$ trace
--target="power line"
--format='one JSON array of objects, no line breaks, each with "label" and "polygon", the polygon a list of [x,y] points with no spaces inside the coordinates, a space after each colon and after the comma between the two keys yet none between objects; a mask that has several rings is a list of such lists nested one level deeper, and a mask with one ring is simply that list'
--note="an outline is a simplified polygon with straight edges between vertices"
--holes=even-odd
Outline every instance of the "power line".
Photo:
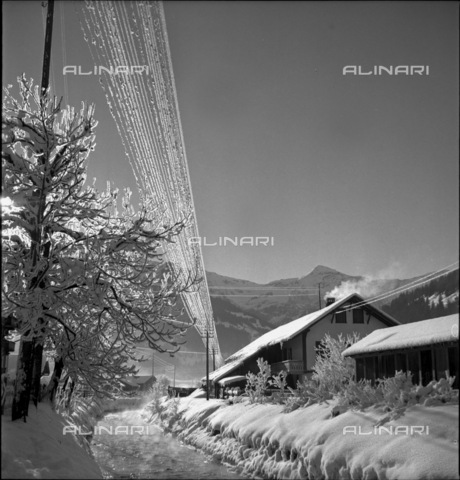
[{"label": "power line", "polygon": [[175,353],[178,354],[193,354],[206,355],[206,352],[202,352],[188,351],[179,351]]},{"label": "power line", "polygon": [[251,295],[247,294],[210,294],[210,297],[219,297],[223,296],[228,297],[284,297],[305,296],[316,296],[317,294],[318,293],[314,293],[298,294],[295,293],[291,294],[259,294],[260,295],[255,294]]},{"label": "power line", "polygon": [[170,367],[174,367],[174,364],[172,364],[154,355],[150,355],[144,360],[140,363],[149,361],[153,359],[155,362],[159,362],[162,366]]},{"label": "power line", "polygon": [[454,263],[435,272],[430,273],[408,284],[370,298],[361,302],[358,302],[349,307],[343,308],[340,312],[344,311],[351,310],[358,308],[367,304],[375,303],[383,300],[394,295],[403,293],[405,291],[410,290],[416,288],[421,285],[427,283],[447,274],[452,272],[458,269],[458,267],[452,267],[460,262],[454,262]]},{"label": "power line", "polygon": [[141,196],[150,195],[156,199],[159,210],[164,217],[162,223],[173,224],[191,214],[191,222],[175,239],[174,243],[168,244],[166,255],[179,279],[187,282],[187,272],[196,272],[203,281],[195,292],[180,294],[189,318],[195,320],[195,327],[202,338],[207,330],[211,332],[210,344],[217,354],[218,363],[223,363],[215,328],[211,302],[205,272],[201,247],[189,239],[199,236],[183,137],[163,8],[161,2],[137,2],[89,1],[82,3],[83,17],[80,22],[95,65],[127,66],[132,65],[147,67],[148,72],[115,75],[102,71],[99,79],[133,171]]},{"label": "power line", "polygon": [[279,291],[290,290],[311,290],[317,292],[317,288],[313,287],[260,287],[262,286],[254,287],[235,287],[213,286],[209,286],[209,289],[214,289],[237,290],[257,290],[257,289],[261,290],[274,291],[281,290]]}]

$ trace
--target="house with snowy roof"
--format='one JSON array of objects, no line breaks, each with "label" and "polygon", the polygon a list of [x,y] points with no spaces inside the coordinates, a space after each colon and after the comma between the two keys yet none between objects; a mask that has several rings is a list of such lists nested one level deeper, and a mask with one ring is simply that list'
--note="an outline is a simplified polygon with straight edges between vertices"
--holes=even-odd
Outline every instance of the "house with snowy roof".
[{"label": "house with snowy roof", "polygon": [[257,359],[261,357],[270,364],[272,373],[276,374],[283,370],[288,373],[287,381],[290,386],[295,387],[298,381],[310,376],[315,362],[317,350],[326,334],[336,337],[340,334],[346,335],[356,332],[362,338],[377,329],[399,325],[399,322],[386,313],[364,300],[360,295],[354,293],[336,301],[330,297],[327,301],[326,307],[281,326],[265,334],[227,358],[223,366],[209,374],[210,381],[216,386],[228,377],[244,375],[250,372],[258,373]]},{"label": "house with snowy roof", "polygon": [[438,380],[448,375],[456,377],[453,387],[458,389],[459,353],[458,339],[459,319],[459,313],[451,315],[382,329],[377,329],[345,350],[341,355],[356,359],[356,380],[368,379],[373,382],[378,378],[394,376],[395,371],[409,371],[413,374],[412,383],[426,385],[433,379]]},{"label": "house with snowy roof", "polygon": [[153,386],[156,381],[156,377],[152,375],[134,375],[123,378],[119,380],[121,384],[124,391],[129,391],[131,392],[136,391],[146,391]]}]

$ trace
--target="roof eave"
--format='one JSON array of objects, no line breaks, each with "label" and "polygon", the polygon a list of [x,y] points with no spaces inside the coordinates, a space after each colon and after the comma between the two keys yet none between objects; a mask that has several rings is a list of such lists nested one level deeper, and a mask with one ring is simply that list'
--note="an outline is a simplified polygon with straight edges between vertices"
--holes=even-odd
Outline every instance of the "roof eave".
[{"label": "roof eave", "polygon": [[425,343],[415,344],[397,347],[393,346],[389,348],[384,348],[368,350],[362,350],[355,352],[347,353],[346,350],[341,354],[345,357],[355,357],[361,355],[377,355],[386,352],[400,351],[412,349],[424,348],[434,346],[440,346],[450,344],[455,344],[458,342],[456,340],[448,339],[443,339],[438,341],[436,340]]}]

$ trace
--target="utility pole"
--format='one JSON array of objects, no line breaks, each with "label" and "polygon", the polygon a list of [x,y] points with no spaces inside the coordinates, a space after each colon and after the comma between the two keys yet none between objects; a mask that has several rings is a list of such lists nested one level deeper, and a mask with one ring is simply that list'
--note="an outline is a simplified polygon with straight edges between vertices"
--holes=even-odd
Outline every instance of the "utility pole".
[{"label": "utility pole", "polygon": [[42,82],[41,87],[41,91],[42,97],[49,85],[49,77],[51,57],[52,30],[53,25],[54,5],[54,0],[49,0],[48,3],[47,15],[46,26],[45,43],[43,61]]},{"label": "utility pole", "polygon": [[321,306],[321,292],[320,287],[321,289],[321,283],[318,283],[318,287],[319,303],[319,309],[323,308]]},{"label": "utility pole", "polygon": [[209,398],[209,332],[207,328],[206,330],[206,399],[208,402]]},{"label": "utility pole", "polygon": [[213,371],[215,371],[215,350],[213,347],[212,351],[213,355]]},{"label": "utility pole", "polygon": [[[25,423],[28,415],[29,404],[31,393],[36,407],[37,405],[40,389],[40,381],[41,367],[43,355],[43,346],[35,341],[35,339],[25,341],[21,339],[16,378],[15,390],[12,408],[12,420],[23,418]],[[49,0],[48,3],[45,40],[42,77],[41,96],[43,98],[45,92],[49,85],[49,75],[51,55],[51,46],[54,6],[54,0]],[[39,251],[41,242],[38,233],[34,232],[33,237],[39,237],[32,239],[36,246],[36,250],[32,254],[32,263],[35,268],[37,262],[37,257],[35,252]],[[45,258],[49,257],[49,245],[45,250],[43,254]],[[22,369],[22,373],[26,378],[19,377],[19,368]],[[43,319],[39,319],[40,323],[43,324]],[[41,281],[39,286],[42,287]]]}]

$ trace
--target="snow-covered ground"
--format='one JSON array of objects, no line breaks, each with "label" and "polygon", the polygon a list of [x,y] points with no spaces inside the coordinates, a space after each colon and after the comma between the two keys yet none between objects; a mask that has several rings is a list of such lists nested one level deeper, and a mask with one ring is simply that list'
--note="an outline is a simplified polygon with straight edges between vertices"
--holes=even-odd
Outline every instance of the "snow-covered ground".
[{"label": "snow-covered ground", "polygon": [[[240,472],[264,478],[288,478],[373,480],[394,479],[459,479],[458,440],[458,405],[412,406],[397,420],[387,421],[389,415],[380,407],[369,408],[364,411],[347,411],[335,417],[331,415],[333,404],[316,404],[287,413],[283,413],[283,405],[261,404],[250,405],[247,401],[230,405],[225,401],[186,397],[181,399],[164,401],[163,406],[168,407],[161,415],[164,425],[169,427],[184,441],[204,450],[218,459],[239,467]],[[410,427],[420,427],[407,436],[404,431],[411,432]],[[151,411],[145,410],[145,418],[151,418]],[[374,431],[374,426],[380,425],[386,428]],[[395,426],[403,427],[396,432]]]},{"label": "snow-covered ground", "polygon": [[40,403],[37,408],[30,405],[26,424],[21,420],[11,422],[11,414],[2,415],[1,454],[2,465],[1,470],[1,478],[6,479],[12,478],[75,479],[98,479],[102,477],[99,467],[87,451],[81,446],[76,437],[70,433],[63,434],[63,427],[72,424],[52,410],[49,403]]},{"label": "snow-covered ground", "polygon": [[[459,479],[458,442],[458,404],[446,404],[431,406],[417,405],[407,408],[404,414],[396,420],[388,421],[388,414],[380,407],[369,408],[363,411],[347,411],[335,417],[331,414],[334,403],[315,404],[284,414],[282,405],[266,404],[250,405],[247,400],[231,405],[223,400],[187,397],[173,400],[163,400],[162,421],[184,441],[201,449],[221,461],[236,466],[237,471],[261,478],[289,478],[370,480],[397,479],[409,480],[430,479]],[[27,422],[11,421],[9,415],[2,415],[2,478],[102,478],[98,465],[72,434],[63,435],[63,427],[71,422],[54,412],[48,403],[41,403],[37,409],[31,405]],[[94,423],[93,413],[102,411],[99,405],[89,406],[80,412],[77,423]],[[144,416],[146,423],[153,417],[150,409],[144,409]],[[408,435],[404,433],[411,427],[420,427]],[[380,425],[386,428],[374,431],[374,426]]]}]

